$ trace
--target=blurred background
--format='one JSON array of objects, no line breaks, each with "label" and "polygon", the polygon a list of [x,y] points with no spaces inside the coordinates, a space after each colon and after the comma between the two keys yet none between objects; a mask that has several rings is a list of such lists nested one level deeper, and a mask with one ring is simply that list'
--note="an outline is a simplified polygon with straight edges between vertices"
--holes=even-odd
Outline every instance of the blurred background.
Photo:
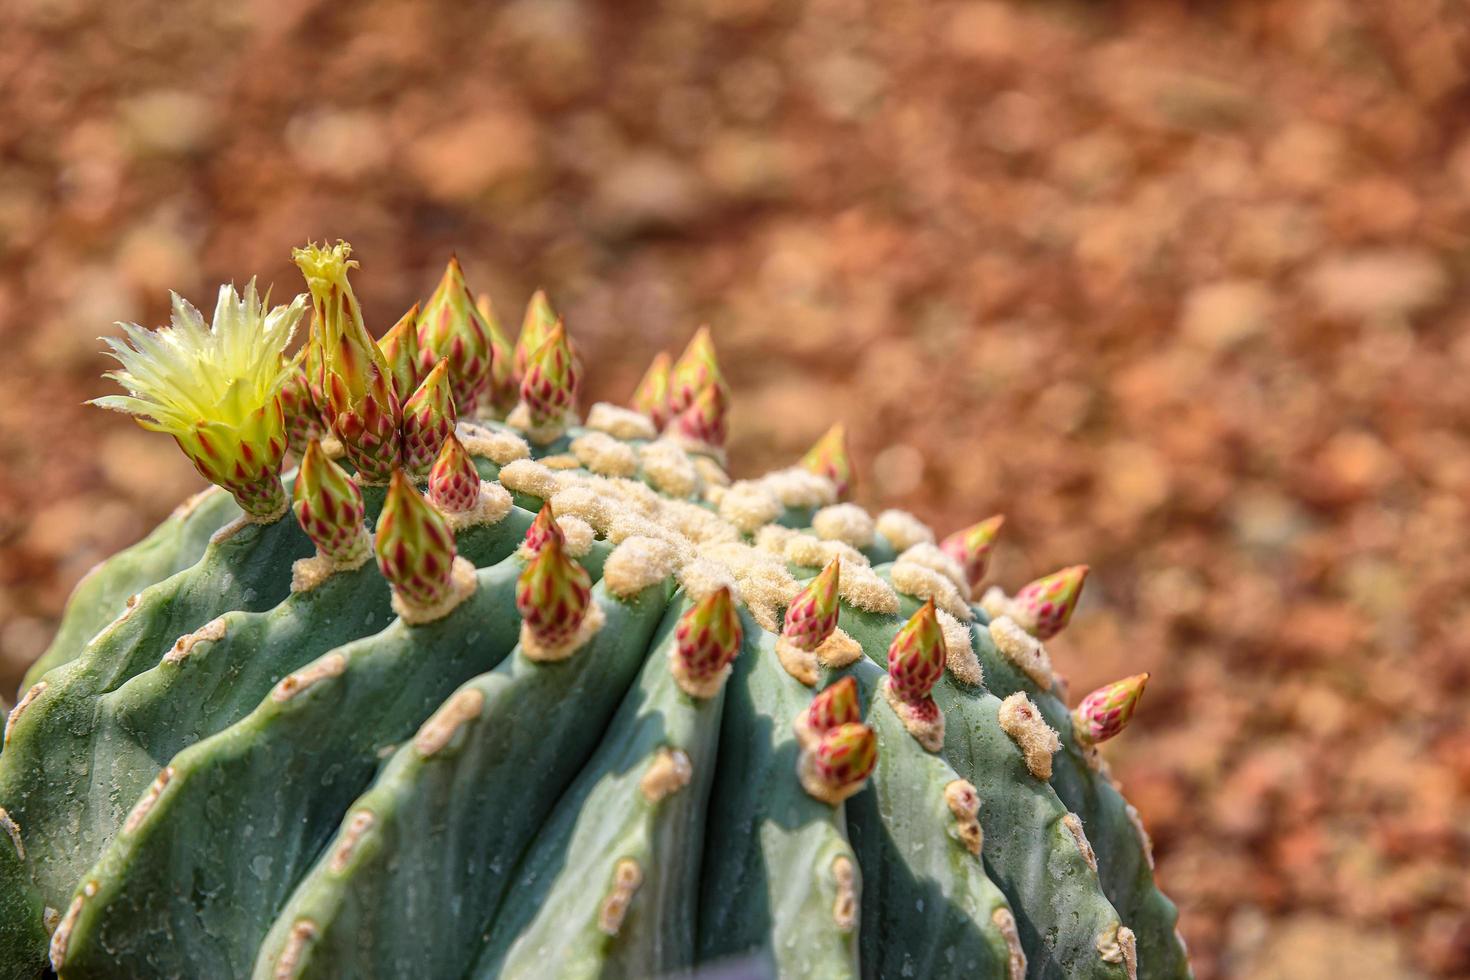
[{"label": "blurred background", "polygon": [[97,338],[115,320],[162,323],[170,287],[208,308],[218,283],[258,275],[283,300],[302,288],[288,251],[309,238],[350,239],[363,266],[355,282],[376,333],[431,290],[452,250],[512,330],[532,289],[545,285],[591,364],[588,399],[624,400],[650,358],[709,321],[735,393],[731,461],[741,475],[792,460],[835,419],[849,423],[865,503],[909,507],[943,531],[999,511],[1009,515],[993,576],[1008,587],[1078,560],[1094,567],[1079,615],[1051,647],[1076,694],[1128,672],[1154,672],[1140,715],[1107,754],[1155,837],[1161,883],[1179,902],[1200,978],[1470,977],[1470,290],[1470,10],[1459,0],[1024,3],[893,0],[524,0],[500,4],[303,0],[9,0],[0,16],[0,409],[0,673],[7,693],[44,644],[71,586],[91,564],[140,536],[200,482],[169,441],[81,403],[107,390]]}]

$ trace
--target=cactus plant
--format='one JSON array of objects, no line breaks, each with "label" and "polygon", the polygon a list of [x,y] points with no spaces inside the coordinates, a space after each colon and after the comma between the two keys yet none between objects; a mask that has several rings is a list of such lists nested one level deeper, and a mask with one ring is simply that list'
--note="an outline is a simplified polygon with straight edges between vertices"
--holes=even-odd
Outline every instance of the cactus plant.
[{"label": "cactus plant", "polygon": [[[85,579],[7,724],[0,764],[0,961],[5,976],[140,977],[655,976],[743,957],[762,976],[1188,977],[1173,905],[1155,887],[1147,834],[1112,782],[1098,748],[1133,717],[1147,674],[1104,687],[1069,711],[1042,642],[1067,626],[1087,571],[1080,565],[1007,594],[981,588],[1001,518],[989,518],[944,540],[902,511],[872,517],[850,502],[854,471],[838,426],[796,465],[753,480],[731,480],[722,463],[729,391],[704,328],[678,360],[660,354],[627,409],[603,403],[576,415],[581,358],[545,294],[536,293],[513,349],[454,259],[432,297],[374,342],[352,291],[348,246],[298,249],[308,294],[270,310],[253,289],[223,288],[212,323],[178,298],[172,326],[112,343],[126,393],[98,400],[172,436],[217,487]],[[313,314],[303,353],[284,352],[308,306]],[[288,444],[299,466],[280,474]]]}]

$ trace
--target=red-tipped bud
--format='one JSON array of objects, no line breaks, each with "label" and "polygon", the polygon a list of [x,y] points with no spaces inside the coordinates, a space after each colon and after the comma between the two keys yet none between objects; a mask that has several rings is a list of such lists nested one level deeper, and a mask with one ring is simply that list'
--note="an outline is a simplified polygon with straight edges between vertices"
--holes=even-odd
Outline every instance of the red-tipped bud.
[{"label": "red-tipped bud", "polygon": [[859,723],[846,723],[829,730],[822,735],[813,752],[813,768],[822,781],[830,787],[848,789],[865,781],[875,768],[877,759],[877,739],[874,730],[867,725]]},{"label": "red-tipped bud", "polygon": [[1089,570],[1087,565],[1075,565],[1036,580],[1023,587],[1014,597],[1012,602],[1017,622],[1039,639],[1045,640],[1060,632],[1067,624],[1074,610]]},{"label": "red-tipped bud", "polygon": [[553,648],[565,645],[575,638],[592,602],[590,577],[585,568],[567,555],[558,536],[547,537],[523,570],[517,582],[516,605],[526,627],[539,645]]},{"label": "red-tipped bud", "polygon": [[452,589],[452,567],[456,552],[454,538],[442,514],[425,500],[401,470],[395,470],[377,525],[374,545],[381,571],[402,600],[410,606],[422,608],[434,606],[448,598]]},{"label": "red-tipped bud", "polygon": [[807,726],[810,731],[819,735],[842,725],[861,722],[862,718],[859,690],[855,679],[849,675],[826,687],[813,698],[807,714]]},{"label": "red-tipped bud", "polygon": [[1149,679],[1149,673],[1141,673],[1098,688],[1086,696],[1073,712],[1073,728],[1079,739],[1089,743],[1101,743],[1119,734],[1129,723]]},{"label": "red-tipped bud", "polygon": [[537,554],[548,538],[556,538],[559,545],[564,545],[565,541],[563,532],[555,519],[550,503],[545,502],[525,534],[524,547],[529,554]]},{"label": "red-tipped bud", "polygon": [[701,326],[671,369],[668,398],[669,410],[672,415],[678,415],[693,404],[702,390],[712,384],[723,389],[724,381],[717,362],[714,347],[708,326]]},{"label": "red-tipped bud", "polygon": [[532,354],[520,387],[521,398],[529,411],[531,426],[538,427],[560,424],[573,407],[577,382],[576,369],[564,327],[558,322],[540,348]]},{"label": "red-tipped bud", "polygon": [[449,382],[455,404],[467,413],[473,411],[481,393],[492,381],[493,355],[490,338],[491,329],[474,302],[457,258],[451,257],[439,284],[425,305],[417,324],[420,372],[427,372],[442,359],[448,359]]},{"label": "red-tipped bud", "polygon": [[723,446],[727,433],[727,400],[723,387],[709,382],[696,396],[693,402],[673,420],[673,427],[678,434],[688,439],[715,447]]},{"label": "red-tipped bud", "polygon": [[420,385],[426,372],[421,371],[419,363],[420,355],[417,337],[417,325],[420,307],[415,303],[379,341],[379,347],[393,376],[394,388],[401,402],[406,401]]},{"label": "red-tipped bud", "polygon": [[290,450],[298,459],[303,458],[309,444],[325,435],[326,427],[311,394],[311,387],[303,365],[297,364],[288,376],[281,390],[281,401],[285,419],[287,443]]},{"label": "red-tipped bud", "polygon": [[984,578],[994,542],[1004,522],[1004,516],[996,515],[976,523],[945,538],[941,545],[942,549],[959,563],[971,588],[976,588]]},{"label": "red-tipped bud", "polygon": [[890,690],[903,701],[919,701],[928,697],[933,687],[943,675],[946,663],[946,650],[944,636],[936,613],[934,599],[930,598],[901,628],[890,645],[888,653],[888,671]]},{"label": "red-tipped bud", "polygon": [[807,470],[832,481],[836,489],[838,498],[843,501],[850,496],[853,483],[853,473],[846,444],[845,428],[841,423],[833,426],[818,440],[801,460],[800,465]]},{"label": "red-tipped bud", "polygon": [[694,682],[708,681],[716,677],[738,654],[743,637],[743,630],[730,589],[722,587],[692,605],[679,619],[675,631],[677,661],[683,676]]},{"label": "red-tipped bud", "polygon": [[838,623],[840,559],[834,559],[793,598],[786,611],[782,636],[799,649],[810,651],[818,648],[834,631]]},{"label": "red-tipped bud", "polygon": [[431,502],[442,511],[448,513],[466,513],[475,507],[479,499],[481,479],[473,461],[452,431],[445,440],[437,458],[430,470],[428,478],[428,495]]},{"label": "red-tipped bud", "polygon": [[656,430],[661,431],[670,420],[669,399],[670,376],[672,360],[668,353],[661,351],[656,356],[636,388],[631,401],[632,408],[648,416],[653,422]]},{"label": "red-tipped bud", "polygon": [[314,439],[307,444],[293,489],[293,509],[299,523],[321,554],[336,563],[345,563],[364,557],[363,521],[365,510],[362,494],[352,477],[341,467],[326,456],[318,440]]},{"label": "red-tipped bud", "polygon": [[560,319],[551,305],[544,290],[537,289],[528,303],[513,354],[513,378],[518,385],[525,376],[533,354],[543,346]]},{"label": "red-tipped bud", "polygon": [[486,393],[490,408],[502,416],[514,408],[518,395],[518,382],[514,372],[512,348],[503,331],[488,294],[482,293],[477,298],[475,306],[489,331],[492,367],[490,384]]},{"label": "red-tipped bud", "polygon": [[448,359],[441,359],[405,404],[403,411],[403,467],[412,476],[420,479],[427,475],[447,438],[453,433],[456,421],[456,406],[450,390]]}]

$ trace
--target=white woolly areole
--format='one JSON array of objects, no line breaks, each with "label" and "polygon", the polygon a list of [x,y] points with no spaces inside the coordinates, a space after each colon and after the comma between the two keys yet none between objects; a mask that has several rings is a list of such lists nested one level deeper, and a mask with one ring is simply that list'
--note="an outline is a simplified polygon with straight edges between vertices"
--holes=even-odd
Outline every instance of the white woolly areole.
[{"label": "white woolly areole", "polygon": [[655,803],[686,786],[692,777],[692,763],[687,753],[682,750],[663,747],[658,750],[640,782],[640,789],[647,802]]},{"label": "white woolly areole", "polygon": [[556,517],[576,517],[598,531],[605,533],[611,528],[617,505],[588,486],[572,485],[556,492],[548,500]]},{"label": "white woolly areole", "polygon": [[500,484],[481,480],[475,503],[466,511],[440,511],[451,531],[457,533],[476,526],[496,524],[505,518],[514,506],[510,493]]},{"label": "white woolly areole", "polygon": [[1080,854],[1095,874],[1098,870],[1097,857],[1086,835],[1080,818],[1074,813],[1069,812],[1060,819],[1062,827],[1071,837]]},{"label": "white woolly areole", "polygon": [[164,663],[177,664],[183,662],[190,654],[195,646],[201,642],[217,642],[226,635],[229,621],[224,615],[212,620],[197,630],[179,638],[163,659]]},{"label": "white woolly areole", "polygon": [[595,531],[585,520],[571,515],[556,518],[557,524],[563,535],[565,553],[574,558],[582,558],[588,554],[595,539]]},{"label": "white woolly areole", "polygon": [[783,506],[794,508],[808,508],[821,507],[835,503],[837,496],[835,486],[829,479],[799,467],[793,467],[768,473],[759,481],[771,491]]},{"label": "white woolly areole", "polygon": [[460,421],[456,427],[457,437],[469,455],[486,458],[502,467],[514,461],[529,458],[530,447],[524,438],[512,432],[490,428],[468,421]]},{"label": "white woolly areole", "polygon": [[767,631],[780,633],[781,625],[778,613],[801,588],[780,559],[743,543],[723,542],[700,546],[699,555],[725,567],[736,579],[738,596],[744,601],[759,624]]},{"label": "white woolly areole", "polygon": [[569,453],[561,453],[542,456],[538,461],[542,465],[554,471],[579,470],[582,466],[581,462],[573,455]]},{"label": "white woolly areole", "polygon": [[731,479],[726,471],[712,458],[705,456],[694,456],[693,464],[700,479],[708,486],[726,487],[730,484]]},{"label": "white woolly areole", "polygon": [[792,539],[801,533],[794,529],[776,524],[768,524],[760,529],[754,536],[754,545],[759,549],[784,558],[787,544]]},{"label": "white woolly areole", "polygon": [[688,497],[696,494],[700,486],[698,472],[684,449],[668,439],[658,439],[639,448],[638,455],[645,474],[652,485],[662,492],[674,497]]},{"label": "white woolly areole", "polygon": [[1023,692],[1016,692],[1002,701],[998,714],[999,725],[1016,743],[1022,752],[1028,769],[1035,778],[1045,781],[1051,777],[1053,755],[1060,747],[1060,741],[1056,732],[1048,726],[1037,708]]},{"label": "white woolly areole", "polygon": [[654,423],[648,416],[631,409],[604,402],[597,402],[592,405],[585,424],[587,428],[600,431],[620,440],[645,439],[650,440],[655,438],[657,433]]},{"label": "white woolly areole", "polygon": [[970,624],[963,623],[943,610],[935,610],[946,645],[947,669],[956,680],[971,686],[982,686],[984,682],[983,668],[974,650]]},{"label": "white woolly areole", "polygon": [[814,514],[812,521],[813,530],[820,538],[844,542],[857,548],[867,547],[873,543],[876,528],[874,520],[863,508],[851,503],[840,503],[822,508]]},{"label": "white woolly areole", "polygon": [[623,858],[616,864],[612,885],[600,909],[598,922],[600,930],[608,936],[615,936],[619,931],[633,896],[643,881],[643,873],[637,862],[628,858]]},{"label": "white woolly areole", "polygon": [[989,624],[988,631],[999,652],[1042,690],[1050,690],[1053,682],[1052,666],[1043,644],[1024,630],[1008,616],[1001,615]]},{"label": "white woolly areole", "polygon": [[881,614],[896,614],[900,607],[898,593],[865,562],[859,563],[843,560],[840,568],[839,595],[851,605],[864,611]]},{"label": "white woolly areole", "polygon": [[879,690],[884,699],[912,737],[928,752],[938,752],[944,745],[945,716],[928,696],[916,701],[908,701],[898,696],[893,689],[890,677],[885,675],[879,682]]},{"label": "white woolly areole", "polygon": [[570,445],[571,452],[583,467],[596,474],[617,477],[630,477],[636,473],[638,466],[638,456],[631,446],[605,433],[594,431],[585,433],[573,440]]},{"label": "white woolly areole", "polygon": [[833,859],[831,869],[837,893],[832,912],[834,923],[841,930],[850,930],[856,926],[859,912],[857,879],[852,861],[844,855],[840,855]]},{"label": "white woolly areole", "polygon": [[482,692],[476,688],[467,688],[459,691],[446,700],[420,728],[413,741],[416,752],[422,758],[429,758],[441,751],[464,725],[480,716],[485,700]]},{"label": "white woolly areole", "polygon": [[352,814],[340,836],[340,841],[333,852],[329,862],[329,867],[332,872],[341,875],[350,865],[353,857],[363,838],[376,825],[376,816],[371,810],[359,809]]},{"label": "white woolly areole", "polygon": [[840,541],[825,541],[808,534],[798,533],[786,538],[783,556],[788,563],[823,569],[833,558],[840,558],[844,568],[850,565],[865,565],[869,563],[867,557],[850,545]]},{"label": "white woolly areole", "polygon": [[475,592],[478,583],[474,565],[465,558],[456,557],[451,568],[451,586],[447,595],[439,602],[426,606],[418,606],[405,601],[398,591],[394,590],[391,601],[392,610],[406,623],[413,625],[421,625],[441,619],[455,609]]},{"label": "white woolly areole", "polygon": [[876,530],[883,535],[897,551],[902,552],[916,544],[935,542],[935,534],[931,529],[911,513],[896,509],[888,509],[880,513],[876,522]]},{"label": "white woolly areole", "polygon": [[955,831],[956,835],[963,845],[974,855],[978,857],[981,853],[983,845],[983,829],[978,819],[981,802],[973,784],[963,779],[956,779],[946,784],[944,791],[944,799],[956,822]]},{"label": "white woolly areole", "polygon": [[768,486],[759,481],[737,481],[727,488],[719,503],[719,515],[745,534],[754,534],[763,526],[776,520],[782,513],[782,503]]},{"label": "white woolly areole", "polygon": [[733,595],[738,595],[738,588],[735,577],[723,564],[701,557],[696,557],[683,565],[678,574],[678,580],[687,595],[695,601],[702,599],[722,588],[728,588]]},{"label": "white woolly areole", "polygon": [[741,540],[739,532],[731,525],[704,507],[687,500],[663,501],[659,517],[696,544]]},{"label": "white woolly areole", "polygon": [[667,542],[644,536],[633,536],[625,539],[612,550],[604,564],[603,581],[610,592],[622,598],[629,598],[670,576],[677,569],[676,552]]},{"label": "white woolly areole", "polygon": [[1125,967],[1129,980],[1137,980],[1137,967],[1136,938],[1131,929],[1115,922],[1112,926],[1099,935],[1095,944],[1100,957],[1105,962],[1116,964],[1121,962]]},{"label": "white woolly areole", "polygon": [[328,679],[340,676],[346,669],[346,657],[339,652],[331,652],[282,679],[271,691],[271,698],[278,703],[285,703],[316,684]]},{"label": "white woolly areole", "polygon": [[920,599],[934,598],[937,607],[962,621],[967,622],[973,620],[973,613],[953,582],[943,575],[924,565],[911,561],[900,559],[891,567],[890,578],[894,588],[901,593]]},{"label": "white woolly areole", "polygon": [[959,563],[951,556],[932,543],[921,542],[905,549],[896,560],[913,562],[927,567],[953,581],[960,595],[968,600],[970,593],[969,584]]},{"label": "white woolly areole", "polygon": [[546,500],[555,494],[559,486],[557,475],[550,468],[529,459],[517,459],[502,465],[499,474],[499,481],[504,487],[513,492],[518,492]]}]

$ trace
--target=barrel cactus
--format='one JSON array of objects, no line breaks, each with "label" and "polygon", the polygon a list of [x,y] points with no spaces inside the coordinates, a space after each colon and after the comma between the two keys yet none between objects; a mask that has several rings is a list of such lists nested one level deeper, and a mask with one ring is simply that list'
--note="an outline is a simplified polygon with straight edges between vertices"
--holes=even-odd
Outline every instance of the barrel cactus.
[{"label": "barrel cactus", "polygon": [[[112,341],[121,393],[97,401],[171,437],[216,487],[185,503],[145,539],[98,566],[76,589],[57,634],[8,719],[0,762],[0,959],[8,976],[117,977],[644,977],[687,973],[732,960],[756,976],[1172,978],[1190,974],[1173,906],[1155,886],[1148,836],[1097,751],[1132,716],[1147,677],[1127,678],[1068,705],[1043,643],[1066,626],[1087,572],[1079,565],[1015,591],[982,587],[999,517],[939,539],[909,513],[868,513],[847,500],[854,477],[839,427],[790,469],[732,481],[722,451],[730,395],[707,330],[679,358],[659,357],[626,408],[600,403],[576,414],[584,360],[546,296],[537,293],[515,346],[453,261],[436,291],[375,343],[351,287],[348,246],[298,249],[307,293],[272,309],[254,288],[223,287],[211,320],[178,298],[170,326]],[[298,327],[309,334],[299,355],[285,353]]]}]

